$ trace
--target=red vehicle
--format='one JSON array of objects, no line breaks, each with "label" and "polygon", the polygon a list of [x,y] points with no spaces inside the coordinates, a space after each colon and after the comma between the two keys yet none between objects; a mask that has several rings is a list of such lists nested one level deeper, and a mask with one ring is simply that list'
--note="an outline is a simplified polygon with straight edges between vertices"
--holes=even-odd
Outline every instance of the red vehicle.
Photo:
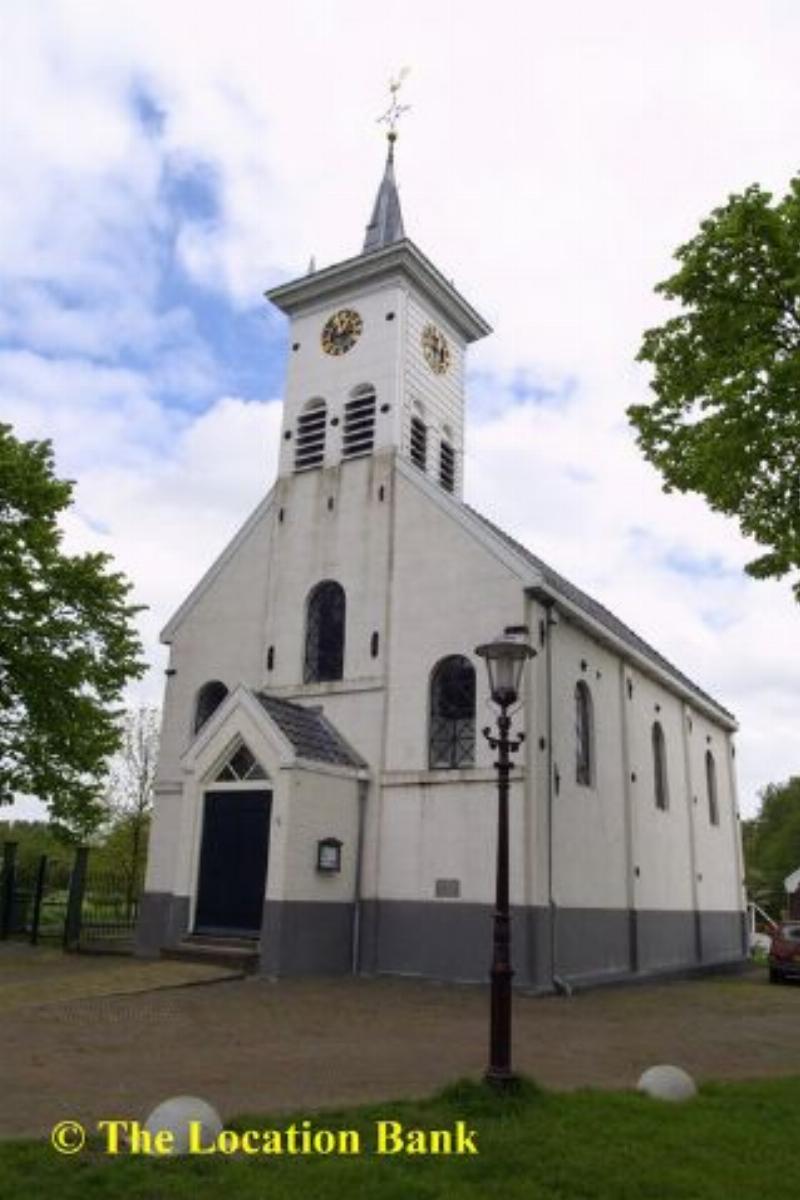
[{"label": "red vehicle", "polygon": [[769,977],[771,982],[781,982],[790,978],[800,979],[800,921],[785,921],[778,925],[773,933],[769,954]]}]

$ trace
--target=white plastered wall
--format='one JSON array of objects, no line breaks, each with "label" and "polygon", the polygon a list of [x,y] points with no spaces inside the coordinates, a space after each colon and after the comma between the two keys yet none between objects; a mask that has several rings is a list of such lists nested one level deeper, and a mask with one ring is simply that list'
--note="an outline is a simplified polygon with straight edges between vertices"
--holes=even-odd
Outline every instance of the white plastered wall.
[{"label": "white plastered wall", "polygon": [[[618,657],[565,618],[552,628],[553,690],[553,760],[560,784],[553,797],[553,891],[556,904],[567,907],[622,908],[627,907],[627,865]],[[576,777],[575,687],[580,679],[589,687],[593,714],[593,768],[591,785],[578,784]]]}]

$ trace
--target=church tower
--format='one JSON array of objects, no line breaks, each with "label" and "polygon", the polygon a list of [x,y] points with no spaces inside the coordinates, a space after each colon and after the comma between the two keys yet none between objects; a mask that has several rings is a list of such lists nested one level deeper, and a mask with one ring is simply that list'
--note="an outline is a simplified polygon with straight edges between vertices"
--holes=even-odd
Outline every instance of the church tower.
[{"label": "church tower", "polygon": [[461,497],[463,476],[465,350],[468,344],[486,335],[491,328],[405,234],[394,168],[395,130],[388,134],[388,155],[360,255],[274,288],[266,296],[290,318],[288,373],[285,394],[279,473],[280,478],[394,450],[450,493]]}]

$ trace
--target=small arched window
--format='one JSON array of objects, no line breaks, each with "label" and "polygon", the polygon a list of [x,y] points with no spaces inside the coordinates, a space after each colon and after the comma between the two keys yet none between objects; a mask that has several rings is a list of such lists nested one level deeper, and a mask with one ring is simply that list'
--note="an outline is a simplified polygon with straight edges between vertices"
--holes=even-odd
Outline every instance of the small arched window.
[{"label": "small arched window", "polygon": [[427,427],[420,415],[412,415],[410,426],[410,456],[413,463],[424,472],[427,464]]},{"label": "small arched window", "polygon": [[443,439],[440,444],[439,481],[444,490],[453,493],[455,489],[456,466],[455,463],[455,452],[452,446],[448,441]]},{"label": "small arched window", "polygon": [[579,680],[575,688],[575,725],[576,747],[576,782],[581,785],[592,786],[594,769],[593,754],[593,707],[590,689],[584,680]]},{"label": "small arched window", "polygon": [[664,734],[660,722],[655,722],[652,727],[652,742],[655,803],[657,808],[663,811],[667,810],[669,801],[666,750]]},{"label": "small arched window", "polygon": [[228,694],[228,690],[225,684],[217,680],[206,682],[199,690],[196,698],[193,728],[196,734],[202,728],[225,699]]},{"label": "small arched window", "polygon": [[711,751],[707,750],[705,756],[705,761],[707,796],[709,816],[710,823],[715,826],[719,824],[719,813],[717,789],[716,768],[714,757]]},{"label": "small arched window", "polygon": [[344,409],[344,425],[342,445],[342,458],[349,458],[371,453],[374,443],[376,412],[376,390],[371,384],[363,384],[352,391]]},{"label": "small arched window", "polygon": [[475,671],[471,662],[463,656],[453,655],[440,660],[431,674],[430,690],[429,765],[431,769],[467,767],[475,763],[475,700],[476,690]]},{"label": "small arched window", "polygon": [[324,398],[314,398],[306,404],[298,420],[295,453],[294,468],[296,472],[322,465],[324,458],[327,417],[327,408]]},{"label": "small arched window", "polygon": [[334,581],[322,581],[312,590],[307,601],[304,667],[304,682],[330,681],[339,680],[343,677],[346,604],[345,594],[341,585]]}]

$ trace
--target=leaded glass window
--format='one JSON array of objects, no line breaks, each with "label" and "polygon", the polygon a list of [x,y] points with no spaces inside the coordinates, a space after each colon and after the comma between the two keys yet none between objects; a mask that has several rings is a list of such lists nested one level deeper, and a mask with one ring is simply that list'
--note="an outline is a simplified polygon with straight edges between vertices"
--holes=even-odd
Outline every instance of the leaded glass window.
[{"label": "leaded glass window", "polygon": [[268,778],[262,766],[244,743],[240,743],[226,761],[216,777],[216,782],[239,782],[257,780],[264,780]]},{"label": "leaded glass window", "polygon": [[576,782],[581,785],[591,786],[593,781],[593,717],[591,693],[585,681],[579,680],[575,687],[575,726],[576,748]]},{"label": "leaded glass window", "polygon": [[475,671],[469,660],[462,656],[449,656],[438,663],[432,674],[430,688],[430,712],[429,765],[431,769],[467,767],[474,764],[475,754]]},{"label": "leaded glass window", "polygon": [[344,589],[334,581],[324,581],[316,586],[309,595],[307,606],[304,672],[304,682],[333,681],[343,678],[346,603]]},{"label": "leaded glass window", "polygon": [[228,693],[227,685],[217,680],[206,682],[199,690],[196,700],[194,718],[194,732],[197,733],[210,718],[226,697]]}]

